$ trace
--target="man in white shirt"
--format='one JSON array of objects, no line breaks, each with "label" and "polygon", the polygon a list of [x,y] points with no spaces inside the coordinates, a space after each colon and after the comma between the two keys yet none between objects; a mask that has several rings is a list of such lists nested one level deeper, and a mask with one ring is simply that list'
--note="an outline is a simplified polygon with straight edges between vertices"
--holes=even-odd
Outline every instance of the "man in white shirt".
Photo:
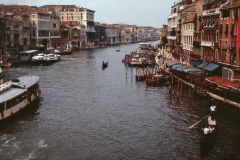
[{"label": "man in white shirt", "polygon": [[215,110],[216,112],[216,106],[215,106],[212,104],[210,108],[211,118],[211,120],[215,121],[213,120],[215,120],[214,115]]}]

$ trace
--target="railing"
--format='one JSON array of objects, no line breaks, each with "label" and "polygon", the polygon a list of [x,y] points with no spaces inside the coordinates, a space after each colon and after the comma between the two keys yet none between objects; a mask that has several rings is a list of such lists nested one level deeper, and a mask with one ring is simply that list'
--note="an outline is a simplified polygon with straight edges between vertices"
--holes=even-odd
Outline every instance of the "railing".
[{"label": "railing", "polygon": [[202,15],[205,16],[205,15],[218,14],[216,13],[220,14],[220,9],[218,8],[214,8],[216,9],[204,10],[202,13]]},{"label": "railing", "polygon": [[93,29],[87,29],[86,32],[95,32],[95,30]]},{"label": "railing", "polygon": [[208,41],[201,41],[201,46],[206,46],[213,47],[214,46],[214,42]]},{"label": "railing", "polygon": [[176,36],[167,36],[167,39],[176,40]]},{"label": "railing", "polygon": [[177,17],[177,15],[179,14],[175,13],[171,15],[167,18],[170,18]]},{"label": "railing", "polygon": [[193,46],[183,45],[183,49],[186,50],[193,51]]},{"label": "railing", "polygon": [[49,36],[52,38],[61,38],[61,36]]}]

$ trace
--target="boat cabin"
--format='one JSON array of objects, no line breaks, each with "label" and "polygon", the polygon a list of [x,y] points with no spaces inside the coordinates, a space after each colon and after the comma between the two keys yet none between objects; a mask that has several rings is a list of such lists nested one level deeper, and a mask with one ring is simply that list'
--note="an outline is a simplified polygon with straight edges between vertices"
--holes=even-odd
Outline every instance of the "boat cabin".
[{"label": "boat cabin", "polygon": [[18,53],[19,57],[19,61],[22,62],[26,62],[31,61],[32,57],[37,55],[41,52],[38,50],[29,50],[21,52]]}]

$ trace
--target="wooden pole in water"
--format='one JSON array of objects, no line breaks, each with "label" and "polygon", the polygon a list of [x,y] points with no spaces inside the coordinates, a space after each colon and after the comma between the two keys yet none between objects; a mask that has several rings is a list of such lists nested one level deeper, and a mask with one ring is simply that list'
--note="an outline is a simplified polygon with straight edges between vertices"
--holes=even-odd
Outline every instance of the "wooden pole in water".
[{"label": "wooden pole in water", "polygon": [[208,117],[210,114],[211,116],[211,113],[209,114],[198,121],[191,126],[187,128],[191,129],[192,128],[204,119]]}]

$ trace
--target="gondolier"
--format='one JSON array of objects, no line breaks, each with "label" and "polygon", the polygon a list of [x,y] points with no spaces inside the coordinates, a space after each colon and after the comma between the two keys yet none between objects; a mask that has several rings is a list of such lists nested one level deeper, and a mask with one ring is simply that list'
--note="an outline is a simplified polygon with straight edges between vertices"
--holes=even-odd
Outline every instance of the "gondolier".
[{"label": "gondolier", "polygon": [[214,122],[215,119],[214,114],[216,110],[216,106],[212,104],[210,108],[211,117],[211,121],[212,119]]}]

